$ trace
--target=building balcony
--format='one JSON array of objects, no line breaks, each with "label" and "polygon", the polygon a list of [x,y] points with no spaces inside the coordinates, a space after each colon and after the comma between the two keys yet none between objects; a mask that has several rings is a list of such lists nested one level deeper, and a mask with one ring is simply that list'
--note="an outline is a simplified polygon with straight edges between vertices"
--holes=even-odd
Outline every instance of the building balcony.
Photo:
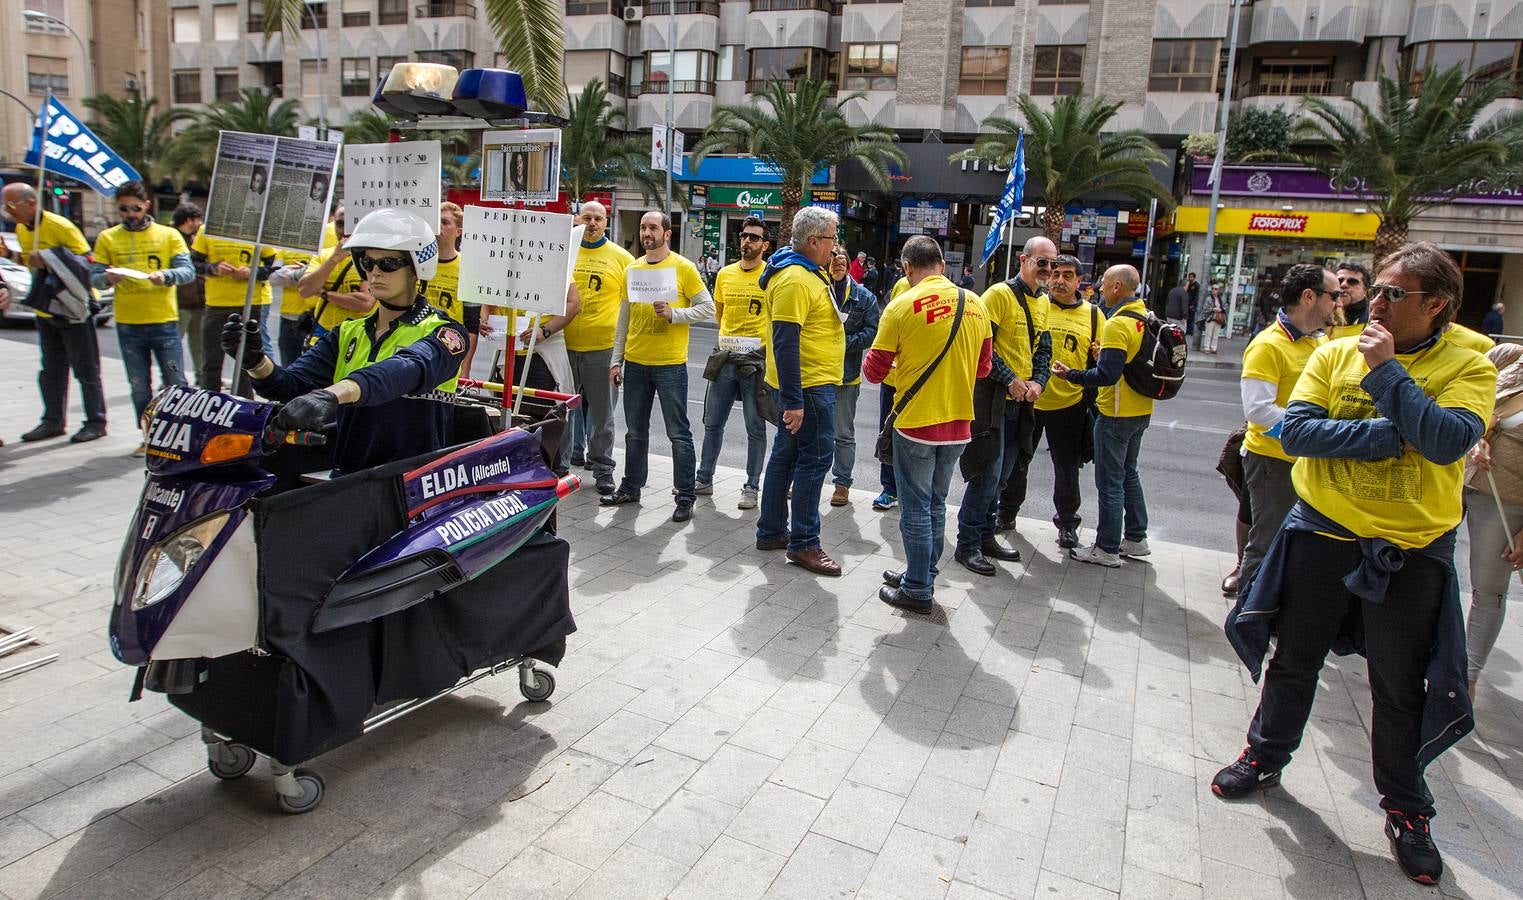
[{"label": "building balcony", "polygon": [[1360,0],[1258,0],[1252,5],[1249,29],[1249,45],[1283,42],[1349,42],[1360,45],[1365,40],[1367,28],[1365,3]]},{"label": "building balcony", "polygon": [[813,11],[824,12],[830,15],[840,15],[844,4],[835,0],[751,0],[751,12],[791,11]]},{"label": "building balcony", "polygon": [[716,17],[720,16],[720,3],[715,0],[648,0],[643,5],[644,16],[665,16],[670,14],[674,11],[676,15],[702,15]]},{"label": "building balcony", "polygon": [[1298,75],[1284,78],[1261,78],[1249,83],[1238,92],[1239,99],[1267,97],[1292,98],[1302,96],[1346,97],[1352,94],[1354,81],[1321,75]]},{"label": "building balcony", "polygon": [[645,94],[656,94],[663,95],[669,92],[668,84],[672,85],[669,91],[676,94],[699,94],[711,96],[715,94],[716,84],[713,80],[678,80],[671,82],[665,79],[648,79],[631,89],[630,96],[635,97]]},{"label": "building balcony", "polygon": [[420,19],[461,17],[475,19],[477,15],[477,9],[474,4],[455,0],[436,0],[415,7],[415,18]]},{"label": "building balcony", "polygon": [[[748,95],[762,92],[769,86],[775,84],[782,84],[785,90],[791,93],[796,92],[802,79],[790,78],[785,79],[769,78],[751,79],[745,82],[745,91]],[[836,86],[832,81],[830,95],[836,95]]]}]

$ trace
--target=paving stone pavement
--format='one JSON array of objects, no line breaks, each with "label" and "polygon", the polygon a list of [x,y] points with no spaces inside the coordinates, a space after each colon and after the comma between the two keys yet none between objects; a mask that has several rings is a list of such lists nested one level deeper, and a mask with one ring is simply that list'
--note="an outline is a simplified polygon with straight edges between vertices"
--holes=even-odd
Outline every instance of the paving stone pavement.
[{"label": "paving stone pavement", "polygon": [[221,783],[207,773],[195,724],[152,694],[128,704],[132,672],[114,661],[104,641],[112,569],[142,476],[121,411],[130,407],[119,366],[104,365],[114,432],[100,443],[20,445],[12,437],[34,424],[36,353],[11,344],[0,361],[0,512],[0,626],[34,628],[57,663],[0,683],[0,898],[280,897],[729,898],[1073,898],[1515,897],[1523,895],[1523,723],[1517,688],[1523,643],[1517,623],[1508,625],[1480,692],[1480,730],[1429,770],[1448,869],[1436,890],[1406,883],[1389,859],[1368,768],[1369,691],[1362,665],[1345,661],[1326,668],[1308,738],[1280,789],[1231,805],[1209,795],[1209,777],[1239,751],[1256,690],[1221,636],[1223,554],[1161,543],[1149,561],[1107,571],[1062,561],[1046,522],[1020,522],[1025,563],[979,579],[947,561],[934,617],[904,616],[874,599],[881,570],[897,565],[897,517],[870,511],[866,492],[823,516],[826,547],[847,569],[842,579],[820,579],[753,548],[752,515],[734,509],[742,475],[724,470],[688,525],[669,523],[669,462],[657,459],[644,506],[601,510],[588,490],[562,505],[560,531],[573,545],[573,605],[578,621],[552,703],[523,703],[513,677],[490,678],[314,762],[328,782],[324,805],[304,817],[279,814],[263,766],[241,781]]}]

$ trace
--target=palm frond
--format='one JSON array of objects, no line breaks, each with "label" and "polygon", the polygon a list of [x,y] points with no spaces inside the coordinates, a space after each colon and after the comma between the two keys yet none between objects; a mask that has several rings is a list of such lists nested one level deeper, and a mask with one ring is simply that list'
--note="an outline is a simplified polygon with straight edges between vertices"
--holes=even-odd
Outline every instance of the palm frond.
[{"label": "palm frond", "polygon": [[550,0],[483,0],[482,4],[489,24],[496,36],[506,65],[521,74],[531,104],[544,112],[561,113],[565,92],[562,76],[564,5]]}]

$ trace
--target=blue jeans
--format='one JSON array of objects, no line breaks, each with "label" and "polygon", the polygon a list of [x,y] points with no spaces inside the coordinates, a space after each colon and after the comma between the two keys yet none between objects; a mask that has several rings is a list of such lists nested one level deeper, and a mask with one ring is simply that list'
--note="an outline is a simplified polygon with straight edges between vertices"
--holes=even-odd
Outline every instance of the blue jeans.
[{"label": "blue jeans", "polygon": [[855,417],[861,388],[860,384],[837,386],[834,416],[834,443],[833,484],[849,487],[852,483],[856,447],[855,434]]},{"label": "blue jeans", "polygon": [[767,447],[766,423],[758,413],[756,403],[757,377],[738,377],[733,363],[727,362],[722,368],[718,378],[708,383],[703,411],[704,441],[696,478],[698,484],[710,484],[724,437],[724,430],[737,396],[741,400],[743,419],[747,435],[747,451],[745,488],[755,490],[759,485]]},{"label": "blue jeans", "polygon": [[177,320],[167,323],[134,325],[117,323],[117,335],[135,412],[134,423],[139,422],[145,409],[152,397],[152,365],[156,360],[163,386],[187,384],[183,368],[183,353]]},{"label": "blue jeans", "polygon": [[993,540],[997,532],[997,510],[1005,458],[1004,435],[1006,419],[1002,414],[992,426],[1001,433],[996,441],[1001,453],[985,469],[967,482],[957,518],[958,525],[956,547],[959,552],[978,550],[985,541]]},{"label": "blue jeans", "polygon": [[[824,479],[831,466],[834,449],[834,419],[835,385],[823,385],[804,389],[803,421],[797,433],[791,433],[780,422],[767,465],[761,498],[757,532],[758,539],[788,537],[790,552],[801,552],[821,548],[819,502]],[[790,485],[793,489],[791,512],[787,492]]]},{"label": "blue jeans", "polygon": [[1122,538],[1134,541],[1146,540],[1148,527],[1147,510],[1137,466],[1142,436],[1150,422],[1150,416],[1123,417],[1117,418],[1100,415],[1096,419],[1094,462],[1099,511],[1096,543],[1101,550],[1112,553],[1118,552]]},{"label": "blue jeans", "polygon": [[928,600],[934,595],[934,578],[939,572],[937,564],[944,546],[945,500],[953,474],[965,444],[932,445],[909,440],[896,430],[893,435],[894,468],[900,506],[900,531],[907,562],[900,590],[910,598]]},{"label": "blue jeans", "polygon": [[648,454],[651,413],[655,400],[659,398],[666,434],[671,444],[677,500],[691,503],[695,498],[695,453],[687,412],[687,373],[685,365],[648,366],[627,361],[623,365],[626,430],[626,450],[625,473],[619,490],[638,497],[648,478]]}]

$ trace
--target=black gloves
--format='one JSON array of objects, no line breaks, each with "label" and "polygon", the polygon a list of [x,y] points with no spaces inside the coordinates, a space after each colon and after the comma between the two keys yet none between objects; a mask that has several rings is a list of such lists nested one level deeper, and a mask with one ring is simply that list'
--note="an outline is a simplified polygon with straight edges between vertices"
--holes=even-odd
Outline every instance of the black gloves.
[{"label": "black gloves", "polygon": [[240,314],[234,314],[229,317],[221,333],[221,345],[226,355],[237,362],[240,339],[247,335],[240,367],[246,370],[256,368],[265,358],[258,322],[254,320],[244,322]]},{"label": "black gloves", "polygon": [[285,404],[277,414],[276,423],[278,427],[287,431],[298,431],[321,432],[327,430],[335,423],[339,402],[337,397],[326,389],[318,389],[299,396]]}]

